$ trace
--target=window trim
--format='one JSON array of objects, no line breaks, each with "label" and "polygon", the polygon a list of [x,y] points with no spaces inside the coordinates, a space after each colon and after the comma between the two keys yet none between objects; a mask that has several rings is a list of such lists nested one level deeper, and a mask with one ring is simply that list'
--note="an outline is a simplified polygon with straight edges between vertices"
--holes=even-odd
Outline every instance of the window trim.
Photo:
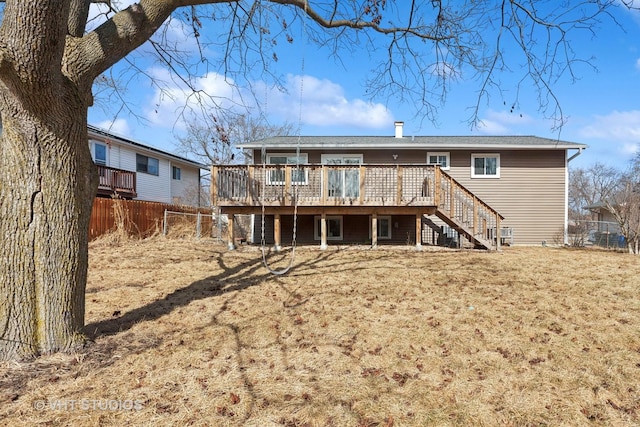
[{"label": "window trim", "polygon": [[[500,178],[500,167],[501,169],[500,160],[500,153],[471,153],[471,162],[470,166],[471,174],[471,178],[486,179],[496,179]],[[476,174],[475,169],[475,158],[496,158],[496,173],[492,175],[482,174]],[[486,170],[486,164],[485,166],[485,172]]]},{"label": "window trim", "polygon": [[[441,170],[449,170],[451,162],[450,161],[450,152],[427,152],[426,161],[427,165],[440,165]],[[446,158],[447,165],[446,166],[442,166],[438,163],[431,163],[430,161],[430,157],[432,156],[445,156]]]},{"label": "window trim", "polygon": [[[308,185],[308,170],[301,166],[308,163],[308,153],[299,153],[298,160],[297,164],[299,165],[304,174],[304,181],[298,181],[294,180],[292,174],[292,185]],[[271,158],[276,157],[285,157],[287,160],[286,164],[293,165],[295,168],[296,163],[288,163],[288,160],[291,157],[295,158],[297,153],[267,153],[265,161],[267,165],[278,165],[271,162]],[[272,174],[267,172],[266,183],[268,185],[285,185],[284,179],[283,181],[276,180],[272,180]],[[275,172],[275,170],[271,169],[270,172]]]},{"label": "window trim", "polygon": [[[330,220],[339,220],[340,228],[340,236],[331,236],[327,235],[327,241],[331,240],[332,241],[342,241],[344,238],[344,221],[342,215],[327,215],[326,218],[327,222]],[[319,214],[314,217],[314,240],[318,241],[321,240],[321,231],[319,222],[322,218]],[[327,223],[327,232],[329,227]]]},{"label": "window trim", "polygon": [[[136,172],[144,173],[155,176],[159,176],[160,167],[160,163],[159,159],[141,154],[140,153],[136,153]],[[150,172],[149,169],[149,160],[155,160],[157,163],[157,173]],[[139,160],[140,158],[144,158],[146,159],[145,166],[145,170],[141,170],[138,166],[142,164]]]},{"label": "window trim", "polygon": [[[380,215],[382,216],[377,216],[378,234],[377,239],[380,240],[388,240],[392,239],[392,230],[393,226],[392,217],[391,215]],[[387,220],[389,224],[388,230],[389,232],[388,236],[381,236],[379,233],[380,221],[383,220]],[[373,217],[369,216],[369,237],[371,240],[372,236],[372,218]]]},{"label": "window trim", "polygon": [[[99,141],[92,140],[93,149],[92,152],[93,156],[93,160],[96,165],[104,166],[108,166],[108,148],[107,144]],[[103,147],[104,147],[105,153],[104,164],[102,161],[98,162],[97,158],[96,147],[99,145]]]}]

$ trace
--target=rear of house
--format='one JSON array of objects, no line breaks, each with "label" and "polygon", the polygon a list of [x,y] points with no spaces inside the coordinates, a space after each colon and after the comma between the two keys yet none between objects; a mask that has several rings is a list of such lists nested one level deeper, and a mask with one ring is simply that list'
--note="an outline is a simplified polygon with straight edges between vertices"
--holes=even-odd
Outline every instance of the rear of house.
[{"label": "rear of house", "polygon": [[[296,237],[297,243],[320,243],[325,238],[327,243],[428,244],[464,244],[470,242],[477,246],[508,244],[531,245],[562,243],[566,235],[568,162],[584,149],[586,145],[531,136],[463,137],[403,137],[401,123],[397,123],[395,137],[277,137],[244,144],[255,163],[244,182],[252,186],[255,197],[241,201],[225,199],[227,189],[217,188],[214,196],[225,213],[254,213],[253,242],[260,243],[264,232],[266,242],[278,243],[277,234],[284,243],[291,241],[294,227],[292,201],[298,196]],[[274,206],[264,198],[276,186],[286,187],[285,170],[290,169],[289,194]],[[316,199],[305,199],[318,176]],[[281,169],[261,172],[260,167]]]}]

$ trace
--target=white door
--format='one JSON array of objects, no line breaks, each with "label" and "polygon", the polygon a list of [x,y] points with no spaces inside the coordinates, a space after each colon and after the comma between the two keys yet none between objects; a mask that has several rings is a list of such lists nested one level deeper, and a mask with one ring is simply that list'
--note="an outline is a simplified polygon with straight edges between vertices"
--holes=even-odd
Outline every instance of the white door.
[{"label": "white door", "polygon": [[328,155],[321,155],[322,163],[328,165],[356,165],[352,167],[337,168],[329,170],[327,179],[328,185],[327,194],[329,197],[350,198],[355,198],[359,197],[360,183],[360,171],[359,166],[363,159],[362,155]]}]

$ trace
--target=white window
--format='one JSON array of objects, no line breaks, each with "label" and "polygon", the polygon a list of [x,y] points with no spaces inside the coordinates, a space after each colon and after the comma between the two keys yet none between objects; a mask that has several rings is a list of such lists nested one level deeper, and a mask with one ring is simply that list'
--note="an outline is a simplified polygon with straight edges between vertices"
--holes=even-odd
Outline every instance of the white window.
[{"label": "white window", "polygon": [[[268,154],[266,163],[272,165],[303,165],[308,163],[308,154],[302,154],[298,157],[294,154]],[[291,180],[293,184],[303,185],[307,185],[307,170],[303,166],[295,167],[295,166],[291,168]],[[279,169],[270,169],[267,179],[267,185],[285,185],[285,172],[284,168]]]},{"label": "white window", "polygon": [[[343,225],[342,216],[326,216],[327,240],[343,240]],[[314,234],[315,240],[321,240],[321,216],[314,216]]]},{"label": "white window", "polygon": [[500,178],[500,155],[493,153],[484,153],[482,154],[471,154],[471,178]]},{"label": "white window", "polygon": [[427,152],[427,165],[438,165],[444,170],[448,170],[450,166],[450,152]]},{"label": "white window", "polygon": [[93,145],[94,164],[98,165],[107,166],[107,147],[105,144],[94,142]]},{"label": "white window", "polygon": [[[391,231],[392,227],[391,216],[377,216],[377,239],[391,239]],[[370,216],[369,236],[371,239],[371,225],[372,221]]]}]

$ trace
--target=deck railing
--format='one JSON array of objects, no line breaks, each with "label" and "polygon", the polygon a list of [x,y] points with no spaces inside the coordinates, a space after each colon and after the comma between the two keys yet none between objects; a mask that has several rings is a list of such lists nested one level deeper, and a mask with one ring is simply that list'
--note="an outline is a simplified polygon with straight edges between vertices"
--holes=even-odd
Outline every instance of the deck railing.
[{"label": "deck railing", "polygon": [[118,194],[127,198],[136,197],[136,172],[122,170],[101,165],[97,165],[99,176],[99,183],[98,192],[105,194]]},{"label": "deck railing", "polygon": [[298,206],[433,206],[435,201],[435,167],[426,165],[325,165],[307,164],[298,166],[292,165],[275,165],[259,166],[249,165],[227,166],[214,166],[212,173],[212,192],[215,206],[291,206],[297,196]]},{"label": "deck railing", "polygon": [[436,189],[436,204],[439,212],[443,214],[451,221],[449,225],[456,225],[468,232],[469,237],[480,239],[487,241],[494,241],[497,235],[496,230],[501,230],[501,221],[504,217],[466,188],[446,173],[441,172],[437,174]]},{"label": "deck railing", "polygon": [[334,165],[306,164],[302,165],[236,165],[214,166],[212,170],[212,196],[214,206],[229,207],[252,206],[292,206],[297,199],[297,206],[355,206],[436,207],[439,215],[447,219],[449,225],[459,228],[469,237],[488,241],[493,240],[503,218],[500,214],[437,166],[420,164],[385,165],[381,164]]}]

